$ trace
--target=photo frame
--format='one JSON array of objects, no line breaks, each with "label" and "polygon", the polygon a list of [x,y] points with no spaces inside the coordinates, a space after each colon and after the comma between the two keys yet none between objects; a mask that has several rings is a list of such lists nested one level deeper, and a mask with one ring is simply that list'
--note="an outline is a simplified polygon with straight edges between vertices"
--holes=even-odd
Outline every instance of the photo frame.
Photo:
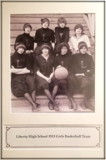
[{"label": "photo frame", "polygon": [[[6,158],[31,159],[69,159],[105,159],[105,139],[104,130],[105,125],[104,120],[105,116],[104,113],[105,109],[104,104],[104,16],[105,18],[104,9],[104,1],[94,1],[87,2],[83,1],[71,1],[67,2],[63,1],[53,2],[35,2],[23,1],[9,2],[3,1],[2,4],[2,113],[1,111],[2,117],[2,159]],[[76,14],[78,15],[87,13],[91,13],[95,15],[95,111],[91,112],[46,112],[34,113],[22,111],[17,112],[12,104],[13,102],[11,99],[11,89],[10,60],[10,56],[11,50],[10,45],[16,35],[15,32],[18,32],[17,26],[21,28],[24,21],[32,22],[30,15],[33,15],[32,18],[36,18],[37,16],[42,15],[51,16],[51,23],[52,21],[52,15],[60,16],[67,15],[71,16]],[[17,107],[21,105],[20,102],[15,99],[15,105],[17,102]],[[19,17],[24,15],[23,20]],[[15,34],[12,39],[10,35]],[[77,19],[76,17],[73,18]]]}]

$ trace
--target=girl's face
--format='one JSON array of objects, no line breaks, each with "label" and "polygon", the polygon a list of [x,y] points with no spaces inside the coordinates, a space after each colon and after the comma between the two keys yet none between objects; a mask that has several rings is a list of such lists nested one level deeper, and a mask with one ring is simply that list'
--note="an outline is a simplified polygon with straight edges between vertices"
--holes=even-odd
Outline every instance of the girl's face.
[{"label": "girl's face", "polygon": [[44,22],[42,25],[43,28],[48,28],[49,27],[49,23],[48,22]]},{"label": "girl's face", "polygon": [[47,48],[43,48],[42,50],[42,54],[46,56],[49,55],[49,49]]},{"label": "girl's face", "polygon": [[65,55],[66,54],[68,50],[67,47],[63,46],[61,49],[61,55]]},{"label": "girl's face", "polygon": [[85,54],[87,51],[87,49],[84,45],[80,50],[81,55],[82,54]]},{"label": "girl's face", "polygon": [[20,48],[22,47],[18,48],[17,52],[20,54],[23,54],[25,50],[23,49],[25,48]]},{"label": "girl's face", "polygon": [[59,23],[59,25],[62,29],[63,28],[65,27],[65,23],[61,22],[63,23]]},{"label": "girl's face", "polygon": [[83,29],[79,28],[75,30],[75,32],[77,35],[81,35],[82,34],[82,30]]},{"label": "girl's face", "polygon": [[26,27],[25,29],[25,33],[28,34],[30,34],[31,30],[31,28],[30,27]]}]

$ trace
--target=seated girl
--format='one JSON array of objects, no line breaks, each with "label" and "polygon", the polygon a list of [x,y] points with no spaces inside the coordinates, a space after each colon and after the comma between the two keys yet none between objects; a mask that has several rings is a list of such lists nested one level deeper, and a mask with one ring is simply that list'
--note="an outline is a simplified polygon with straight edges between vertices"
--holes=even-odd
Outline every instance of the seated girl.
[{"label": "seated girl", "polygon": [[77,24],[76,26],[75,24],[74,30],[75,34],[71,37],[69,42],[70,48],[73,54],[79,53],[78,48],[78,46],[79,42],[84,41],[86,43],[87,47],[88,48],[87,53],[91,55],[91,54],[90,50],[91,46],[89,38],[84,32],[83,26],[81,24]]},{"label": "seated girl", "polygon": [[17,36],[16,39],[15,43],[23,43],[25,45],[26,49],[26,51],[24,51],[28,54],[33,53],[34,47],[34,39],[30,34],[32,30],[32,26],[28,23],[25,23],[23,27],[23,29],[24,33]]},{"label": "seated girl", "polygon": [[[51,55],[50,50],[50,46],[46,44],[47,45],[43,44],[45,45],[42,45],[41,50],[41,54],[36,56],[35,65],[35,77],[37,84],[37,90],[43,89],[44,93],[46,94],[50,101],[48,104],[49,109],[52,110],[54,109],[55,111],[59,111],[58,105],[56,103],[53,96],[52,95],[54,94],[55,90],[57,87],[57,83],[53,76],[54,76],[53,64],[54,62],[53,55]],[[50,88],[51,84],[53,87],[53,91],[51,95]]]},{"label": "seated girl", "polygon": [[[59,54],[60,55],[56,56],[54,63],[55,69],[63,66],[64,67],[66,68],[69,74],[68,74],[67,78],[58,80],[59,81],[58,84],[59,84],[57,88],[57,91],[58,91],[59,88],[63,89],[64,93],[67,95],[70,102],[69,108],[77,109],[76,108],[76,104],[73,98],[68,89],[68,80],[69,82],[68,77],[69,77],[72,65],[72,56],[69,50],[69,45],[66,43],[64,42],[60,44],[59,47]],[[55,96],[57,93],[57,92],[55,92]]]},{"label": "seated girl", "polygon": [[34,46],[35,50],[35,54],[40,54],[40,50],[42,45],[45,44],[49,45],[51,49],[51,50],[53,54],[54,43],[55,39],[54,35],[54,31],[53,30],[49,28],[50,22],[48,18],[43,18],[42,20],[41,18],[41,23],[42,27],[36,30],[35,36],[34,40],[35,40]]},{"label": "seated girl", "polygon": [[69,78],[69,88],[70,92],[74,94],[74,93],[78,92],[78,89],[84,96],[84,100],[82,104],[82,108],[85,109],[89,108],[91,106],[90,101],[90,97],[91,99],[94,95],[94,62],[92,56],[88,55],[87,52],[88,48],[86,43],[85,42],[81,42],[78,44],[79,54],[77,54],[73,55],[73,62],[72,73]]},{"label": "seated girl", "polygon": [[35,97],[35,84],[33,75],[31,74],[32,70],[30,69],[32,69],[28,56],[30,55],[25,54],[25,52],[26,48],[24,44],[20,43],[17,43],[15,46],[15,52],[11,57],[11,86],[13,94],[17,97],[22,97],[24,96],[32,105],[32,111],[37,110],[37,105]]},{"label": "seated girl", "polygon": [[69,27],[65,26],[67,25],[66,19],[62,17],[61,16],[58,20],[58,27],[55,27],[55,40],[56,38],[55,47],[56,53],[58,52],[57,48],[58,50],[57,46],[61,43],[64,42],[68,43],[69,39]]}]

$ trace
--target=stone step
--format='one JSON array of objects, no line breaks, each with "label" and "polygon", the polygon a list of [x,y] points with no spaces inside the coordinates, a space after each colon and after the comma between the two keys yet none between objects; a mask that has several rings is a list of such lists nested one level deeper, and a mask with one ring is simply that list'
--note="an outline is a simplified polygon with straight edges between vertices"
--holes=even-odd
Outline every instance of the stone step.
[{"label": "stone step", "polygon": [[[55,99],[56,103],[59,104],[59,107],[64,107],[65,106],[69,107],[70,105],[68,98],[66,95],[57,95]],[[24,97],[18,98],[16,97],[12,94],[11,98],[13,107],[16,106],[17,106],[17,103],[20,107],[20,105],[23,106],[27,103],[28,103],[26,99]],[[44,95],[40,95],[36,97],[36,102],[40,104],[40,106],[45,107],[43,106],[48,106],[49,99]],[[78,106],[81,106],[82,101],[83,103],[84,97],[84,96],[80,94],[76,94],[75,96],[74,94],[74,98]],[[94,99],[91,99],[91,103],[94,107]],[[93,109],[95,108],[91,108],[89,109]],[[30,106],[31,108],[31,105]]]},{"label": "stone step", "polygon": [[[23,97],[19,97],[19,98],[13,95],[13,93],[11,93],[11,100],[25,100],[25,98]],[[48,99],[46,95],[37,95],[36,98],[37,100],[41,99],[44,100]],[[64,99],[68,99],[66,95],[58,95],[57,94],[56,99],[61,99],[59,100]],[[76,99],[83,99],[85,97],[81,94],[75,94],[74,97]]]},{"label": "stone step", "polygon": [[[83,97],[79,99],[77,98],[75,99],[77,103],[77,109],[76,111],[72,109],[69,108],[69,102],[67,98],[67,97],[64,96],[64,98],[58,96],[57,98],[56,96],[56,101],[59,105],[58,104],[60,114],[62,112],[70,113],[71,112],[94,112],[94,107],[91,108],[91,107],[84,109],[81,107],[82,100],[83,102]],[[32,110],[32,106],[27,100],[23,98],[19,99],[18,98],[11,101],[11,106],[12,108],[11,109],[13,113],[33,113]],[[40,113],[56,113],[56,111],[54,110],[50,110],[48,107],[48,101],[47,97],[44,96],[40,97],[42,96],[38,97],[37,98],[37,103],[39,103],[40,104],[39,109],[39,111],[35,111],[35,112]],[[92,104],[94,104],[94,100],[92,100]]]},{"label": "stone step", "polygon": [[[63,106],[65,105],[69,105],[69,101],[67,96],[65,95],[57,95],[55,99],[56,102]],[[47,106],[49,101],[47,97],[48,96],[42,95],[38,95],[36,98],[37,103],[38,103],[44,106]],[[12,93],[11,95],[11,100],[14,101],[22,101],[27,100],[23,97],[19,97],[21,98],[15,97]],[[84,97],[84,96],[80,94],[76,94],[75,96],[74,94],[74,99],[78,101],[82,101]]]}]

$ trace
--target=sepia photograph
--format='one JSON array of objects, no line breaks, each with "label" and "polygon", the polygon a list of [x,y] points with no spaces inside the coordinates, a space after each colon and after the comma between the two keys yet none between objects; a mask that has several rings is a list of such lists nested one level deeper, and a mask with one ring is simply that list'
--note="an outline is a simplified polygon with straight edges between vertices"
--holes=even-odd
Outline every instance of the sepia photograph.
[{"label": "sepia photograph", "polygon": [[104,46],[104,34],[105,30],[104,23],[104,2],[100,1],[96,2],[92,1],[73,1],[55,1],[51,2],[43,1],[30,2],[30,1],[3,2],[2,5],[2,53],[2,115],[2,158],[13,159],[76,159],[103,159],[105,156],[105,144],[104,129],[105,125],[104,86],[104,61],[105,57]]},{"label": "sepia photograph", "polygon": [[10,53],[11,81],[11,109],[12,113],[40,113],[47,112],[45,113],[72,112],[77,112],[82,113],[91,112],[95,112],[95,47],[95,13],[58,13],[53,14],[50,13],[46,14],[10,14],[10,47],[11,55]]}]

